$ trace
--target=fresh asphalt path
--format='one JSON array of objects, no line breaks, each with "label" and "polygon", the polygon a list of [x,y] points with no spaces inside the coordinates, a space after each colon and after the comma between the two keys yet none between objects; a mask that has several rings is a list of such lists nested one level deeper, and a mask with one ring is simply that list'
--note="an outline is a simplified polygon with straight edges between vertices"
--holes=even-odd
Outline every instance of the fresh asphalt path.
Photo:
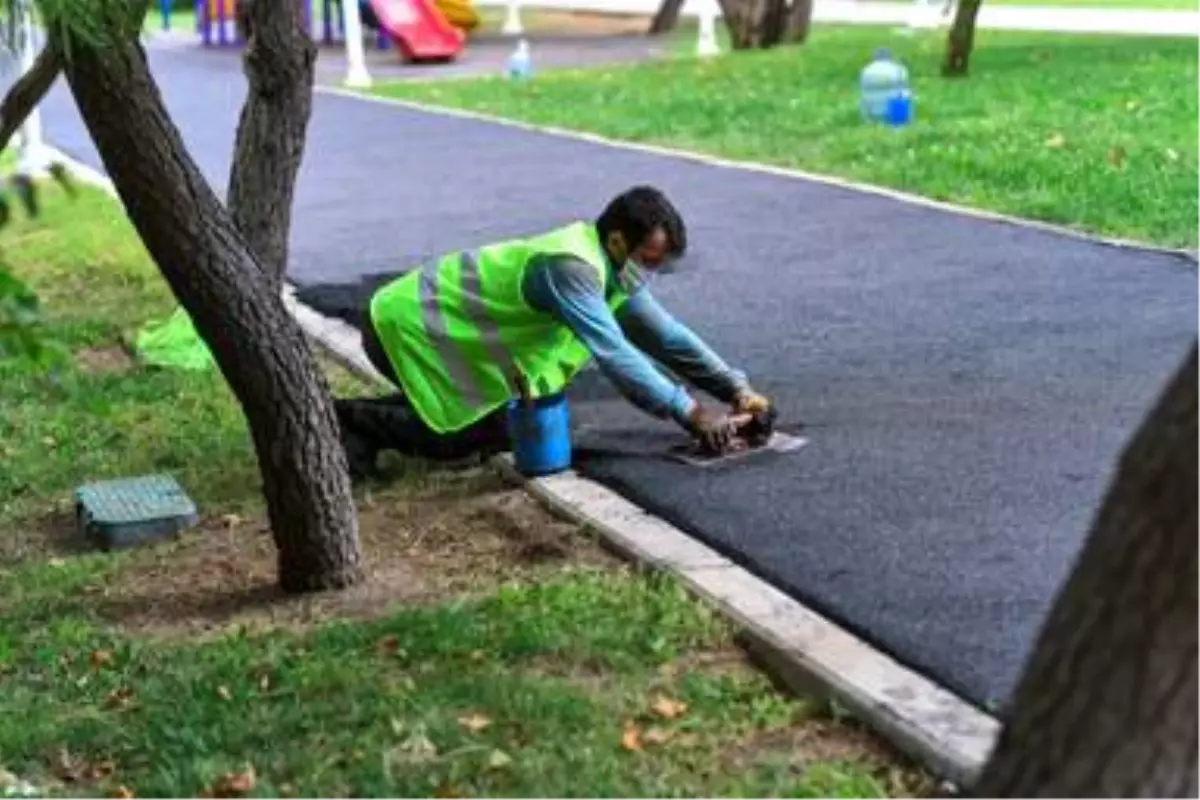
[{"label": "fresh asphalt path", "polygon": [[[635,182],[654,182],[676,199],[689,223],[693,253],[680,273],[656,284],[659,296],[779,404],[783,426],[805,421],[811,444],[795,454],[765,457],[724,471],[702,471],[659,457],[681,434],[624,404],[593,371],[573,391],[581,470],[697,535],[899,658],[976,702],[1004,704],[1033,636],[1080,546],[1124,443],[1196,334],[1195,265],[1182,258],[1105,246],[1007,224],[977,220],[811,182],[691,162],[329,95],[318,95],[296,206],[292,278],[302,283],[352,283],[361,275],[406,268],[424,256],[589,217],[614,193]],[[165,95],[206,175],[223,191],[242,84],[236,59],[194,51],[154,55]],[[100,165],[61,86],[44,108],[48,137],[81,160]]]}]

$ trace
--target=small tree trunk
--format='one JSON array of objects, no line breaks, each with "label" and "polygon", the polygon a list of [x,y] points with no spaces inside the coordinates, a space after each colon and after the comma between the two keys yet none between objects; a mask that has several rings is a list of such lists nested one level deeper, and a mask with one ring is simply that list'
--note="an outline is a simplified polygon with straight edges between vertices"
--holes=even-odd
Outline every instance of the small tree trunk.
[{"label": "small tree trunk", "polygon": [[813,0],[793,0],[792,4],[788,11],[784,41],[796,44],[802,44],[806,42],[810,31],[813,8]]},{"label": "small tree trunk", "polygon": [[245,39],[244,63],[249,92],[239,122],[228,194],[229,213],[277,291],[282,282],[288,263],[288,241],[295,183],[303,155],[310,116],[316,49],[304,27],[299,3],[275,3],[264,0],[240,0],[238,21]]},{"label": "small tree trunk", "polygon": [[1012,710],[994,751],[973,791],[979,797],[1197,797],[1197,353],[1195,345],[1122,456],[1116,478],[1103,503],[1081,555],[1046,620],[1013,698]]},{"label": "small tree trunk", "polygon": [[982,0],[961,0],[958,5],[952,25],[948,35],[946,59],[942,71],[943,75],[949,77],[964,76],[968,74],[969,60],[973,50],[976,21]]},{"label": "small tree trunk", "polygon": [[648,31],[649,35],[660,35],[671,31],[676,28],[684,0],[663,0],[653,18]]},{"label": "small tree trunk", "polygon": [[361,579],[356,516],[345,459],[327,386],[304,337],[282,302],[282,298],[189,155],[166,111],[139,44],[114,21],[103,45],[71,35],[64,70],[72,93],[103,162],[141,239],[214,355],[219,368],[244,409],[261,470],[268,514],[278,551],[280,584],[287,591],[300,591],[342,587]]},{"label": "small tree trunk", "polygon": [[0,104],[0,151],[6,149],[13,136],[48,92],[59,74],[61,65],[57,52],[48,44],[36,58],[31,69],[12,86]]}]

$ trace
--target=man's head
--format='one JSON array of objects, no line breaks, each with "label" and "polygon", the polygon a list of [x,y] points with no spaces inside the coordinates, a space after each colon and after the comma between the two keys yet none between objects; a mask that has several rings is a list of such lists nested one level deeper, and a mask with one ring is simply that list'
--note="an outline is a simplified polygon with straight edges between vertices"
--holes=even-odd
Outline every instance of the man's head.
[{"label": "man's head", "polygon": [[619,268],[630,262],[641,268],[652,272],[661,269],[686,252],[687,242],[686,226],[677,210],[662,192],[651,186],[636,186],[615,197],[598,217],[596,224],[600,239],[608,255]]}]

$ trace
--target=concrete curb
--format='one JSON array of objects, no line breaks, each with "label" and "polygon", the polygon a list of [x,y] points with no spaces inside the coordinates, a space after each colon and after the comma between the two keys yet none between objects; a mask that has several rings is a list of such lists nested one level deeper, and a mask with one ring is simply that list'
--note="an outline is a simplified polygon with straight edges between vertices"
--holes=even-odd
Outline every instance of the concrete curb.
[{"label": "concrete curb", "polygon": [[499,125],[529,132],[698,163],[719,168],[740,170],[806,181],[855,191],[984,221],[1008,224],[1105,246],[1178,256],[1197,262],[1200,258],[1198,251],[1161,246],[1139,241],[1096,235],[1059,225],[929,198],[918,194],[805,170],[726,158],[689,150],[620,140],[581,131],[520,121],[485,113],[382,96],[345,88],[323,86],[315,88],[316,92],[362,101],[390,105],[415,111]]},{"label": "concrete curb", "polygon": [[[650,514],[604,486],[572,472],[529,480],[516,471],[509,457],[501,456],[491,462],[505,477],[524,488],[552,512],[592,529],[616,552],[642,566],[671,573],[695,595],[712,604],[733,621],[765,667],[796,692],[833,698],[934,774],[965,788],[972,785],[986,762],[1000,730],[999,721],[883,653],[665,521]],[[376,386],[390,385],[372,366],[361,348],[359,331],[343,321],[325,316],[296,300],[294,285],[283,287],[283,301],[306,334],[352,372]],[[106,176],[55,151],[84,181],[117,196],[114,187]]]}]

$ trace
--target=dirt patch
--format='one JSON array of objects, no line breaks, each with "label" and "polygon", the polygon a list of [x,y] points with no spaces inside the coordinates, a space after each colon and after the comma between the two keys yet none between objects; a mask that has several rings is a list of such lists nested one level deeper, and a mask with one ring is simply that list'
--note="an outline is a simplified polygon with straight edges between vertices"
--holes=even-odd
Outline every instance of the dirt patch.
[{"label": "dirt patch", "polygon": [[365,618],[383,614],[399,605],[434,602],[453,596],[485,590],[499,583],[572,567],[615,565],[616,561],[574,526],[551,516],[523,491],[507,485],[495,473],[481,469],[469,474],[438,478],[417,489],[400,487],[359,498],[360,541],[368,580],[347,590],[298,597],[284,596],[275,588],[276,554],[270,531],[261,517],[218,516],[204,519],[201,525],[172,542],[146,547],[102,587],[92,588],[89,602],[107,619],[126,630],[167,636],[216,632],[235,625],[253,629],[301,626],[329,618]]},{"label": "dirt patch", "polygon": [[123,372],[133,367],[134,363],[128,352],[120,346],[110,346],[95,348],[84,348],[75,352],[74,357],[76,364],[81,371],[92,374]]}]

